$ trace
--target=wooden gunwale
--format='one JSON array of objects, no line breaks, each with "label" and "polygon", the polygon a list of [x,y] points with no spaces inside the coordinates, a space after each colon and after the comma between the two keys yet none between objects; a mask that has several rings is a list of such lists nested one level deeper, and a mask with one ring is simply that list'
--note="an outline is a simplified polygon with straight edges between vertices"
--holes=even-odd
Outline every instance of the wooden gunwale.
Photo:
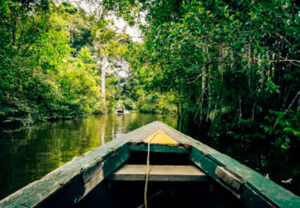
[{"label": "wooden gunwale", "polygon": [[[64,207],[71,207],[83,198],[97,181],[99,183],[107,176],[128,159],[129,155],[129,151],[127,143],[133,138],[145,139],[149,135],[155,132],[154,123],[153,123],[146,126],[146,128],[139,128],[121,137],[117,140],[114,140],[104,145],[90,151],[79,157],[76,157],[71,161],[51,172],[39,180],[33,182],[5,198],[0,201],[0,207],[43,207],[47,207],[47,203],[53,202],[62,203]],[[93,179],[88,177],[95,171],[102,177],[96,176],[97,180],[92,183],[88,183]],[[70,196],[59,199],[59,194],[69,192],[67,191],[74,192]]]},{"label": "wooden gunwale", "polygon": [[[190,148],[187,148],[183,146],[174,146],[156,145],[151,145],[150,147],[150,151],[153,152],[158,152],[173,153],[177,153],[186,154],[190,153]],[[129,143],[129,150],[134,151],[148,151],[148,145],[143,143],[139,144],[135,144]]]},{"label": "wooden gunwale", "polygon": [[[191,161],[210,177],[224,186],[236,196],[248,207],[282,207],[291,208],[300,207],[300,198],[292,193],[251,169],[241,164],[228,156],[221,153],[200,142],[193,139],[183,134],[161,122],[156,121],[144,126],[87,153],[80,157],[76,158],[59,168],[53,171],[42,178],[28,185],[0,201],[0,207],[42,207],[47,206],[47,203],[63,203],[64,207],[70,207],[82,199],[90,191],[105,178],[113,172],[130,157],[130,151],[145,151],[146,145],[140,145],[144,139],[160,130],[185,147],[189,148],[161,146],[151,146],[151,151],[186,153]],[[61,197],[60,194],[71,192],[67,197]]]},{"label": "wooden gunwale", "polygon": [[[218,166],[221,166],[243,181],[238,197],[242,200],[247,207],[284,207],[291,208],[300,207],[300,198],[282,187],[253,170],[247,167],[230,157],[217,151],[202,143],[162,123],[159,123],[159,129],[161,129],[171,137],[182,144],[190,145],[192,147],[189,158],[201,169],[208,175],[218,182],[218,178],[215,172]],[[235,195],[237,193],[232,190]]]}]

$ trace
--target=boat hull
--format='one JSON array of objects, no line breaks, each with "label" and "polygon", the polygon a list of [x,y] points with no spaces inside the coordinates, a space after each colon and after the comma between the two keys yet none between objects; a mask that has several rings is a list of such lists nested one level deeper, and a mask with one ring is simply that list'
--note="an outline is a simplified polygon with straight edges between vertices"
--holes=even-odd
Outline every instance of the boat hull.
[{"label": "boat hull", "polygon": [[[235,203],[240,203],[247,207],[283,207],[292,208],[299,207],[300,202],[300,198],[292,193],[251,169],[241,164],[235,160],[213,149],[202,143],[191,138],[160,122],[153,122],[91,151],[80,157],[74,159],[68,163],[48,174],[41,179],[30,184],[7,197],[0,202],[0,207],[71,207],[83,205],[90,196],[93,196],[94,191],[101,187],[105,186],[108,182],[116,184],[116,181],[112,181],[110,177],[125,164],[146,164],[148,150],[150,150],[150,164],[163,165],[192,165],[200,170],[209,178],[208,182],[185,182],[195,184],[195,186],[201,187],[208,183],[208,187],[212,184],[223,192],[224,196],[230,195],[236,199]],[[164,144],[147,144],[147,141],[151,142],[150,137],[154,137],[158,131],[162,131],[168,138]],[[181,183],[171,178],[169,181],[165,181],[162,183]],[[143,190],[137,189],[139,193],[143,196]],[[155,181],[150,181],[150,188]],[[144,184],[144,182],[133,181],[136,183],[140,183]],[[208,195],[210,189],[205,189]],[[216,195],[215,200],[221,197]],[[166,144],[167,140],[171,145]],[[132,183],[128,188],[133,187]]]}]

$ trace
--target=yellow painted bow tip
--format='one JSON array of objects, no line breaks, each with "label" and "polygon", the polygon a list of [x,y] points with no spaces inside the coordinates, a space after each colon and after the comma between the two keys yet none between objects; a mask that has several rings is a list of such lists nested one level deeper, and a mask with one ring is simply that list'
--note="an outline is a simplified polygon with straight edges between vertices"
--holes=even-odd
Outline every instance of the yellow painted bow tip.
[{"label": "yellow painted bow tip", "polygon": [[145,139],[143,142],[153,144],[166,145],[171,146],[175,146],[179,144],[178,142],[174,140],[162,131],[160,130],[157,131],[152,135]]}]

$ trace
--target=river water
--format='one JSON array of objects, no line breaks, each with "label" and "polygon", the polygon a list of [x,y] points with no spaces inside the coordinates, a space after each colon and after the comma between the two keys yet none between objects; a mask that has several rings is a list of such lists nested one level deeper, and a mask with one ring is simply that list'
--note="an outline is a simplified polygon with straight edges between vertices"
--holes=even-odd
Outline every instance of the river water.
[{"label": "river water", "polygon": [[[299,195],[300,193],[300,165],[298,155],[299,149],[293,150],[289,154],[269,149],[267,150],[258,145],[246,145],[236,141],[235,142],[224,140],[220,141],[212,139],[205,139],[201,134],[201,130],[189,122],[179,122],[175,116],[165,115],[134,113],[122,115],[111,114],[98,116],[90,116],[86,118],[43,123],[27,128],[19,130],[13,129],[4,129],[0,130],[0,199],[1,199],[33,181],[39,179],[51,171],[59,167],[69,161],[75,156],[79,156],[96,147],[104,144],[126,133],[153,121],[159,120],[199,140],[247,165]],[[285,184],[280,181],[292,178],[291,184]]]}]

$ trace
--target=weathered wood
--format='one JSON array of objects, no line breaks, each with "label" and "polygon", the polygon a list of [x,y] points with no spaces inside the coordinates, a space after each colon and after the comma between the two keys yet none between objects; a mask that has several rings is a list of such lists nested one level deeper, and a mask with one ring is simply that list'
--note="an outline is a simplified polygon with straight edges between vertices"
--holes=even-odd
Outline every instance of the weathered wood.
[{"label": "weathered wood", "polygon": [[103,180],[106,176],[110,174],[121,164],[129,158],[129,150],[127,144],[133,138],[142,140],[154,133],[156,124],[152,123],[144,127],[131,132],[121,137],[117,140],[112,141],[87,153],[80,157],[76,158],[64,165],[48,174],[41,179],[31,183],[23,188],[5,198],[0,201],[0,207],[51,207],[55,207],[59,204],[64,207],[71,207],[75,203],[79,201],[94,187]]},{"label": "weathered wood", "polygon": [[84,192],[80,197],[75,200],[77,202],[81,200],[83,198],[92,190],[105,178],[109,175],[115,170],[124,162],[129,158],[129,152],[128,147],[129,146],[125,145],[120,148],[119,149],[114,151],[110,157],[105,160],[91,165],[88,169],[84,170],[81,174],[84,184]]},{"label": "weathered wood", "polygon": [[[208,180],[208,177],[202,171],[195,167],[190,165],[151,165],[149,175],[149,181],[192,181],[199,182],[199,181],[203,182]],[[125,165],[112,174],[109,178],[110,180],[119,181],[143,181],[146,179],[147,167],[146,165]]]},{"label": "weathered wood", "polygon": [[219,179],[229,186],[231,188],[236,191],[239,191],[241,187],[241,186],[244,182],[244,181],[233,174],[229,172],[229,171],[222,167],[218,166],[216,167],[215,173]]},{"label": "weathered wood", "polygon": [[[253,196],[249,202],[255,202],[254,197],[258,195],[263,199],[265,203],[271,205],[265,207],[300,207],[300,198],[295,195],[282,187],[253,170],[243,165],[237,161],[231,158],[226,155],[219,153],[215,153],[208,156],[209,158],[213,158],[213,160],[220,164],[231,172],[232,172],[241,177],[245,182],[245,188],[242,189],[241,195],[242,199],[247,197],[242,196],[246,194],[252,193]],[[250,207],[256,207],[256,205],[251,205],[250,203]]]},{"label": "weathered wood", "polygon": [[[190,152],[190,148],[188,148],[181,146],[173,146],[155,145],[151,145],[150,147],[150,151],[153,152],[159,152],[176,153],[181,153],[186,154]],[[148,145],[146,144],[138,144],[133,145],[129,144],[129,149],[132,151],[148,151]]]},{"label": "weathered wood", "polygon": [[[84,157],[75,159],[58,169],[50,173],[38,181],[32,183],[1,201],[0,203],[0,207],[71,207],[83,198],[97,185],[103,180],[105,175],[108,175],[116,169],[116,168],[108,170],[103,168],[106,163],[113,159],[115,163],[114,166],[120,165],[128,159],[129,155],[129,151],[127,146],[123,144],[124,145],[115,150],[123,154],[115,154],[114,150],[107,151],[103,151],[103,156],[93,162],[92,158],[93,154],[88,154]],[[100,152],[94,152],[95,154]],[[85,162],[91,162],[89,164]]]},{"label": "weathered wood", "polygon": [[82,172],[82,176],[85,188],[85,191],[83,195],[81,196],[83,197],[87,194],[96,186],[104,179],[103,170],[103,163],[101,162],[99,162],[91,168],[87,169]]},{"label": "weathered wood", "polygon": [[189,156],[190,160],[193,162],[207,174],[212,178],[215,179],[217,179],[217,177],[215,173],[215,170],[218,165],[204,155],[197,149],[193,147],[192,146],[191,152]]},{"label": "weathered wood", "polygon": [[300,198],[289,191],[280,186],[253,170],[243,165],[234,159],[215,150],[202,143],[187,136],[163,123],[159,122],[156,127],[162,130],[172,138],[182,144],[190,145],[192,147],[190,155],[190,159],[209,176],[216,180],[217,176],[215,173],[217,166],[223,167],[246,182],[241,189],[240,197],[241,199],[247,207],[284,207],[291,208],[300,207]]},{"label": "weathered wood", "polygon": [[[182,133],[163,123],[158,121],[156,121],[151,123],[152,125],[152,134],[149,135],[151,135],[158,130],[161,130],[166,134],[179,143],[183,145],[189,146],[192,144],[193,146],[197,146],[198,149],[203,152],[210,153],[217,153],[217,151],[202,143]],[[139,138],[135,138],[130,141],[130,142],[134,144],[135,143],[142,143],[143,141],[144,140]],[[149,130],[148,127],[147,130]]]},{"label": "weathered wood", "polygon": [[170,137],[162,131],[161,130],[157,130],[153,135],[151,135],[142,142],[149,143],[152,145],[162,145],[171,146],[175,146],[179,145],[179,143]]},{"label": "weathered wood", "polygon": [[[49,207],[54,207],[58,204],[68,207],[81,200],[85,195],[129,158],[129,148],[133,151],[145,151],[145,147],[134,146],[134,144],[141,144],[145,139],[159,130],[163,131],[168,136],[178,142],[181,146],[188,147],[189,155],[189,159],[197,166],[203,170],[206,175],[235,192],[247,207],[281,207],[292,208],[299,207],[300,200],[297,196],[251,169],[241,164],[235,160],[195,140],[160,122],[153,122],[149,124],[108,143],[87,153],[81,157],[75,159],[50,173],[41,179],[32,183],[0,201],[0,207]],[[183,153],[188,149],[174,149],[167,147],[152,146],[150,150],[154,151],[174,152]],[[244,182],[239,187],[230,183],[226,178],[226,173],[231,173],[237,178]],[[219,172],[222,167],[223,173]],[[139,150],[136,148],[143,148]]]}]

